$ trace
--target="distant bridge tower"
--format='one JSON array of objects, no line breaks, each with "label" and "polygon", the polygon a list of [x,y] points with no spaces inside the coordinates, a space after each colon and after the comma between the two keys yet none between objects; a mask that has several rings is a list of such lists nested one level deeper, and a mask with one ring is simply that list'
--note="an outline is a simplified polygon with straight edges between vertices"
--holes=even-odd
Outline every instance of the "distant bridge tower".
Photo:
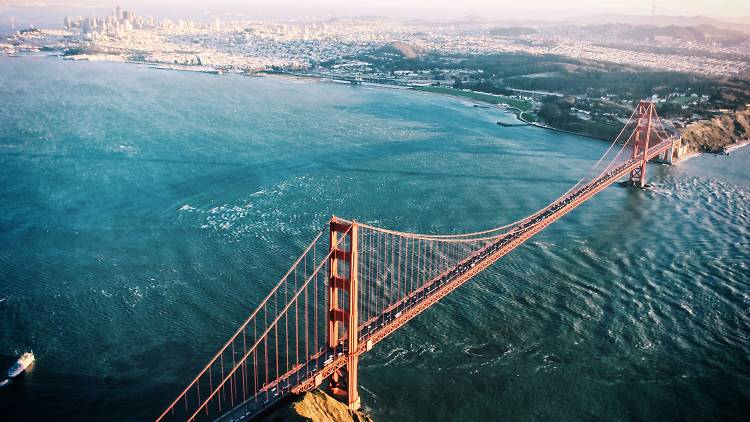
[{"label": "distant bridge tower", "polygon": [[[350,409],[357,410],[361,406],[357,388],[358,382],[358,356],[356,352],[358,347],[358,287],[357,272],[358,252],[357,248],[358,240],[358,230],[357,223],[345,223],[338,220],[334,217],[330,223],[330,248],[332,249],[329,260],[329,274],[328,297],[329,301],[328,322],[328,345],[335,353],[342,349],[339,344],[340,337],[340,323],[346,328],[345,353],[347,357],[347,363],[344,371],[337,370],[331,377],[330,387],[333,394],[343,399]],[[346,296],[345,303],[339,303],[339,297]],[[348,241],[338,238],[346,235]]]},{"label": "distant bridge tower", "polygon": [[652,101],[641,100],[637,107],[637,116],[634,142],[632,150],[632,158],[637,160],[640,156],[641,161],[641,165],[630,173],[628,184],[635,187],[644,188],[646,184],[646,173],[647,157],[646,153],[649,147],[650,138],[653,126],[653,119],[655,112],[655,107]]}]

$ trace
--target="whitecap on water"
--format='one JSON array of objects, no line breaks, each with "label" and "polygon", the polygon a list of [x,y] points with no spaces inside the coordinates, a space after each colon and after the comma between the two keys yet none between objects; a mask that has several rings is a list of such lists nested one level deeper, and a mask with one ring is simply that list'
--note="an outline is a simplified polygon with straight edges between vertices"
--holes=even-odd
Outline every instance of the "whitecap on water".
[{"label": "whitecap on water", "polygon": [[545,355],[542,360],[543,364],[536,367],[535,371],[538,372],[550,373],[558,368],[561,364],[561,360],[554,355]]},{"label": "whitecap on water", "polygon": [[249,197],[255,197],[261,195],[266,194],[266,191],[262,189],[249,195]]},{"label": "whitecap on water", "polygon": [[[320,185],[330,183],[330,179],[315,181],[309,176],[303,176],[282,181],[272,186],[264,188],[250,194],[245,198],[236,203],[214,207],[204,213],[205,220],[200,227],[227,238],[231,242],[239,241],[247,236],[261,237],[265,232],[277,232],[287,235],[298,236],[308,224],[298,224],[301,219],[318,222],[325,220],[307,212],[300,214],[300,210],[309,209],[312,202],[328,203],[331,198],[325,195],[309,195],[309,190],[316,190],[320,193]],[[326,207],[315,205],[312,209],[321,209]],[[281,202],[288,205],[282,207]],[[298,193],[304,191],[304,196]]]},{"label": "whitecap on water", "polygon": [[371,391],[364,386],[363,385],[359,385],[359,388],[366,392],[373,397],[375,398],[379,397],[372,391]]},{"label": "whitecap on water", "polygon": [[128,288],[130,295],[125,298],[126,303],[133,309],[143,298],[143,294],[139,286],[132,286]]},{"label": "whitecap on water", "polygon": [[383,366],[387,366],[391,364],[397,360],[398,359],[404,356],[407,352],[405,349],[401,348],[396,348],[391,351],[388,355],[389,360],[384,363]]}]

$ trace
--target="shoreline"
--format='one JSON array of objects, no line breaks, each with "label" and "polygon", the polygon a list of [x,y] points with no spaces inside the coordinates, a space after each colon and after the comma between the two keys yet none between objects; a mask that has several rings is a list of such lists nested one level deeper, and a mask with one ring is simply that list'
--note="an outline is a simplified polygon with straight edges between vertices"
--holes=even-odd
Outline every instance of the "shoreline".
[{"label": "shoreline", "polygon": [[356,84],[352,84],[351,81],[340,79],[330,78],[319,76],[303,74],[281,73],[271,73],[259,72],[256,74],[248,74],[248,76],[263,77],[275,77],[279,79],[296,80],[308,80],[321,83],[331,83],[339,85],[346,85],[366,87],[396,90],[412,90],[412,88],[408,86],[370,82],[360,82]]},{"label": "shoreline", "polygon": [[750,140],[743,140],[745,141],[740,141],[729,146],[725,148],[725,153],[728,155],[732,153],[734,151],[750,145]]},{"label": "shoreline", "polygon": [[570,131],[540,124],[535,122],[529,122],[524,120],[519,116],[518,118],[529,126],[533,126],[539,128],[545,129],[556,132],[561,133],[583,137],[584,137],[601,141],[605,141],[610,142],[611,140],[609,139],[593,135],[586,134],[575,132]]},{"label": "shoreline", "polygon": [[692,152],[680,157],[678,157],[676,162],[675,160],[675,164],[679,163],[683,163],[688,161],[699,156],[703,155],[705,153],[699,152]]},{"label": "shoreline", "polygon": [[750,146],[750,140],[745,140],[732,144],[725,149],[723,153],[704,152],[700,151],[694,151],[687,154],[681,157],[679,157],[675,163],[682,163],[694,158],[702,155],[709,154],[716,156],[729,156],[733,152],[748,146]]},{"label": "shoreline", "polygon": [[510,106],[503,106],[486,102],[448,93],[440,93],[414,89],[412,86],[407,88],[416,92],[437,95],[441,95],[466,101],[476,105],[487,106],[509,114],[513,114],[517,120],[524,125],[517,125],[518,127],[529,126],[561,133],[593,139],[603,141],[610,141],[609,139],[587,134],[569,131],[549,126],[543,125],[537,122],[529,121],[523,118],[523,114],[527,112],[516,107]]},{"label": "shoreline", "polygon": [[[441,96],[464,101],[471,104],[485,107],[495,109],[501,112],[514,115],[519,122],[529,125],[545,128],[546,127],[525,120],[520,116],[526,112],[512,106],[504,106],[449,93],[433,92],[425,90],[420,90],[413,86],[370,82],[362,81],[356,85],[366,87],[410,91],[414,93]],[[265,76],[275,76],[284,79],[309,79],[321,82],[342,84],[352,84],[349,80],[317,75],[289,73],[284,72],[266,73],[260,73]],[[588,135],[572,133],[583,137]]]}]

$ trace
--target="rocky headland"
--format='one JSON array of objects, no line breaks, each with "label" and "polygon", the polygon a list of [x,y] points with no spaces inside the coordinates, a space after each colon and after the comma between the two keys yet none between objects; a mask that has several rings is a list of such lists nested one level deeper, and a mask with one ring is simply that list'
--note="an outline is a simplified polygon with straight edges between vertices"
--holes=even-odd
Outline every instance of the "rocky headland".
[{"label": "rocky headland", "polygon": [[307,421],[324,422],[372,422],[371,418],[361,411],[352,411],[344,404],[320,390],[313,390],[295,398],[289,403],[284,406],[273,411],[261,420],[272,422],[303,422]]},{"label": "rocky headland", "polygon": [[686,145],[686,152],[691,153],[703,152],[716,153],[721,153],[736,144],[750,140],[750,109],[739,111],[728,112],[720,116],[715,117],[709,120],[704,120],[692,123],[681,129],[682,139],[683,145]]}]

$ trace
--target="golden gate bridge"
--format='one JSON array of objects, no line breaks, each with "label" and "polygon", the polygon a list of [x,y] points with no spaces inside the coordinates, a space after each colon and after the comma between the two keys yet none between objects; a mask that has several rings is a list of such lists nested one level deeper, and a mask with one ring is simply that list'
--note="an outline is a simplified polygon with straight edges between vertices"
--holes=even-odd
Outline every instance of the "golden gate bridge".
[{"label": "golden gate bridge", "polygon": [[511,224],[473,233],[442,235],[401,232],[335,217],[330,220],[255,310],[188,385],[177,396],[156,420],[199,420],[241,421],[254,418],[291,395],[305,392],[327,383],[330,391],[353,409],[360,407],[357,385],[359,357],[413,318],[555,221],[612,184],[626,178],[622,183],[641,188],[646,187],[646,163],[656,157],[671,163],[681,140],[667,129],[657,114],[653,102],[641,101],[635,108],[623,128],[604,154],[584,176],[566,192],[535,213]]}]

